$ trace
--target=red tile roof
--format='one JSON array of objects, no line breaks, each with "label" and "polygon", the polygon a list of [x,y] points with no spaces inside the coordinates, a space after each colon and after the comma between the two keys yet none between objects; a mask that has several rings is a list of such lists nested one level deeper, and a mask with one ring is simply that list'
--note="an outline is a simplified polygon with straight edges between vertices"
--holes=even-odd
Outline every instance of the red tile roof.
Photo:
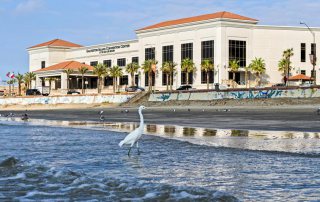
[{"label": "red tile roof", "polygon": [[291,77],[290,76],[288,80],[292,81],[305,80],[313,80],[313,78],[307,76],[302,74],[300,74],[296,75]]},{"label": "red tile roof", "polygon": [[44,47],[48,46],[47,47],[53,46],[64,47],[82,47],[82,46],[71,42],[59,39],[56,39],[43,43],[30,47],[31,48]]},{"label": "red tile roof", "polygon": [[88,68],[89,71],[93,71],[94,67],[89,65],[80,63],[81,62],[73,61],[68,61],[60,63],[59,63],[55,65],[50,66],[42,69],[37,70],[34,72],[42,72],[46,71],[61,70],[71,69],[77,71],[80,67],[84,66]]},{"label": "red tile roof", "polygon": [[193,22],[202,21],[213,19],[231,19],[247,21],[251,21],[258,22],[258,20],[251,18],[224,11],[223,12],[219,12],[211,14],[207,14],[193,17],[185,18],[174,20],[167,21],[156,24],[139,29],[138,31],[143,30],[153,29],[156,28],[165,27],[169,26],[182,24],[189,23]]}]

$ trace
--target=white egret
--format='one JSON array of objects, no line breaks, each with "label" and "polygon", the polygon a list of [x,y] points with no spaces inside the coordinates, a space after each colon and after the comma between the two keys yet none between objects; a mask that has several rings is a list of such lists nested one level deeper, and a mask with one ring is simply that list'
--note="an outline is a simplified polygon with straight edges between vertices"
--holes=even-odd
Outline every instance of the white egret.
[{"label": "white egret", "polygon": [[144,106],[140,106],[138,112],[139,112],[140,120],[140,124],[138,128],[137,128],[126,136],[119,144],[120,148],[121,147],[125,144],[131,145],[130,146],[128,153],[128,156],[130,156],[130,153],[131,149],[134,145],[136,142],[136,146],[138,151],[138,156],[140,153],[139,148],[138,141],[141,137],[143,133],[144,127],[144,121],[142,113],[142,109],[143,111],[145,108]]}]

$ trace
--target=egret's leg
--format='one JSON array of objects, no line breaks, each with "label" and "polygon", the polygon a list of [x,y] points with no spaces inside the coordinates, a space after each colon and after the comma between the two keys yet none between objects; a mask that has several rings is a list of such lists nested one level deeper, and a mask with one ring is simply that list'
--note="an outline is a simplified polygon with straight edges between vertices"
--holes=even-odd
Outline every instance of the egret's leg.
[{"label": "egret's leg", "polygon": [[140,152],[138,142],[136,142],[137,149],[138,153],[139,156],[140,154]]},{"label": "egret's leg", "polygon": [[128,152],[128,156],[130,156],[130,152],[132,147],[130,147]]}]

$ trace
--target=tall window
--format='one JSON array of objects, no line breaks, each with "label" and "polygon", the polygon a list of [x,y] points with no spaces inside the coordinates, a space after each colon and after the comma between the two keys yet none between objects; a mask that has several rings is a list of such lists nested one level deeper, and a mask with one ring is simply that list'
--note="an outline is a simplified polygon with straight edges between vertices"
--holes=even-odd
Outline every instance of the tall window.
[{"label": "tall window", "polygon": [[306,44],[305,43],[301,43],[301,62],[306,62]]},{"label": "tall window", "polygon": [[132,57],[132,63],[136,63],[139,64],[139,57]]},{"label": "tall window", "polygon": [[[202,41],[201,46],[201,61],[205,60],[209,60],[213,62],[214,64],[214,41],[212,40],[208,41]],[[205,71],[201,71],[201,82],[202,84],[207,83],[207,75]],[[209,76],[209,83],[213,83],[214,81],[214,72],[212,71],[210,71],[208,72]]]},{"label": "tall window", "polygon": [[112,65],[112,61],[110,60],[104,60],[103,63],[106,67],[111,67]]},{"label": "tall window", "polygon": [[[152,48],[146,48],[145,51],[145,60],[148,60],[155,59],[155,49],[154,47]],[[148,73],[145,73],[145,86],[148,86],[149,80]],[[152,86],[156,85],[155,84],[155,73],[153,72],[151,73],[152,77]]]},{"label": "tall window", "polygon": [[112,86],[113,84],[113,78],[109,76],[106,76],[105,79],[104,85],[107,86]]},{"label": "tall window", "polygon": [[[191,59],[192,61],[193,59],[193,43],[188,43],[184,44],[181,44],[181,61],[187,58]],[[185,72],[181,72],[181,84],[186,84],[186,76]],[[193,74],[191,71],[188,75],[189,78],[188,79],[190,84],[194,83],[193,82]]]},{"label": "tall window", "polygon": [[120,85],[128,85],[128,77],[129,76],[125,75],[121,77],[120,78]]},{"label": "tall window", "polygon": [[166,62],[173,62],[173,45],[168,45],[170,46],[163,46],[162,49],[162,59],[163,63]]},{"label": "tall window", "polygon": [[117,64],[119,67],[123,67],[126,66],[126,58],[119,58],[121,59],[117,59]]},{"label": "tall window", "polygon": [[[168,45],[170,46],[163,46],[162,49],[162,59],[163,63],[168,62],[173,62],[173,45]],[[167,82],[167,77],[166,73],[162,72],[162,85],[168,85],[166,84],[170,82],[168,80]]]},{"label": "tall window", "polygon": [[241,67],[245,67],[246,65],[246,41],[230,40],[229,41],[229,61],[234,60],[238,60],[239,62],[239,66]]},{"label": "tall window", "polygon": [[146,48],[145,51],[145,60],[155,59],[155,48],[154,47],[152,48]]},{"label": "tall window", "polygon": [[90,66],[94,66],[93,67],[97,66],[98,62],[99,61],[91,61],[90,64]]},{"label": "tall window", "polygon": [[45,61],[41,61],[41,67],[42,69],[46,67],[46,62]]},{"label": "tall window", "polygon": [[193,43],[187,43],[185,44],[181,44],[181,60],[188,58],[192,60],[193,58]]}]

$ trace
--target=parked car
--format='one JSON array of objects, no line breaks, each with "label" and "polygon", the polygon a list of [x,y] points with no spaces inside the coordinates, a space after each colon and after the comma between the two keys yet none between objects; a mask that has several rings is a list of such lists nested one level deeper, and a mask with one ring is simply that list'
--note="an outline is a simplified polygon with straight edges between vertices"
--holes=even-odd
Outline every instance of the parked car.
[{"label": "parked car", "polygon": [[131,86],[124,89],[126,90],[124,91],[129,92],[138,92],[145,91],[145,89],[141,87],[137,86]]},{"label": "parked car", "polygon": [[180,87],[175,90],[188,90],[192,89],[192,86],[190,85],[181,85]]},{"label": "parked car", "polygon": [[285,87],[287,85],[284,83],[280,83],[272,85],[272,87]]},{"label": "parked car", "polygon": [[81,93],[75,90],[70,90],[66,93],[70,95],[76,94],[80,94]]},{"label": "parked car", "polygon": [[27,89],[26,93],[27,97],[29,95],[41,95],[41,92],[37,89]]}]

